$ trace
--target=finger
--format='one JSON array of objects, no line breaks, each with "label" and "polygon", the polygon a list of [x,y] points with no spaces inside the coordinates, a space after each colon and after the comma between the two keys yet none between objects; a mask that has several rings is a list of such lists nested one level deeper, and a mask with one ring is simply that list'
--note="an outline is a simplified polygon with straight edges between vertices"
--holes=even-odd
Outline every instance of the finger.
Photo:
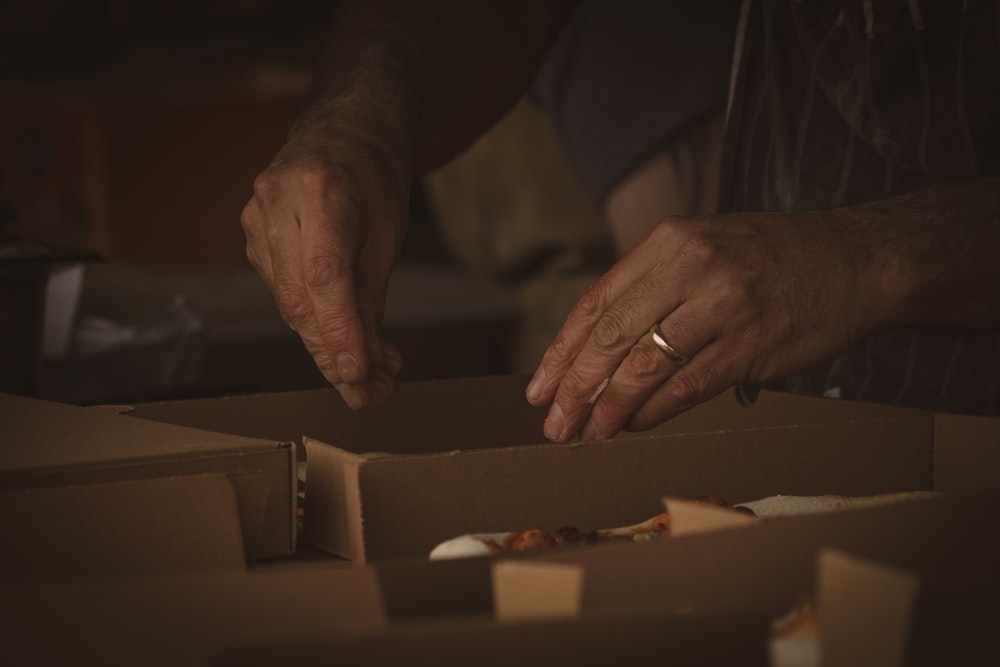
[{"label": "finger", "polygon": [[718,336],[719,331],[696,305],[688,301],[658,325],[659,343],[667,347],[666,351],[658,345],[649,331],[636,343],[620,366],[614,371],[607,388],[594,404],[589,417],[581,432],[581,437],[585,440],[612,438],[661,385],[677,372],[706,344]]},{"label": "finger", "polygon": [[738,370],[743,364],[731,345],[716,341],[705,347],[687,364],[672,374],[668,380],[658,387],[627,421],[625,429],[631,431],[648,430],[693,407],[723,392],[738,383],[740,374]]},{"label": "finger", "polygon": [[[584,294],[572,311],[552,344],[546,351],[540,364],[526,390],[527,399],[532,405],[541,406],[552,402],[568,370],[576,363],[579,353],[592,338],[596,327],[611,306],[637,281],[651,271],[659,272],[676,253],[687,233],[679,233],[680,229],[674,222],[660,224],[653,233],[617,264]],[[626,331],[616,330],[614,321],[608,320],[605,331],[599,335],[606,345],[617,347],[621,360],[635,339],[616,341],[619,334],[626,335]],[[597,387],[588,381],[585,386],[581,385],[576,393],[584,393]],[[663,315],[666,311],[654,313],[648,322]],[[597,382],[602,381],[605,375],[598,378]]]},{"label": "finger", "polygon": [[380,366],[373,369],[369,379],[369,384],[371,387],[371,399],[376,402],[383,402],[389,398],[394,392],[395,388],[395,381],[391,373],[385,368]]},{"label": "finger", "polygon": [[403,366],[402,354],[394,344],[382,340],[383,363],[384,367],[394,376],[399,374]]},{"label": "finger", "polygon": [[362,385],[352,385],[345,383],[338,382],[333,384],[334,388],[338,391],[347,406],[354,411],[358,411],[365,407],[369,401],[369,394],[367,389]]},{"label": "finger", "polygon": [[353,203],[344,197],[336,197],[327,201],[321,214],[300,220],[302,251],[301,270],[311,318],[315,323],[315,333],[327,356],[332,359],[339,381],[354,384],[362,382],[367,375],[369,368],[368,336],[358,311],[355,270],[359,244],[357,236],[359,211]]}]

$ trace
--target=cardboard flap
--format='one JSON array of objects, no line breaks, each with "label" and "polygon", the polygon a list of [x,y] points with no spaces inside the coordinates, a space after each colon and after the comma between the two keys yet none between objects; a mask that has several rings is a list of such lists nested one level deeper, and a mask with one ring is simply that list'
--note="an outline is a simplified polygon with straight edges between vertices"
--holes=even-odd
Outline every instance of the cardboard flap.
[{"label": "cardboard flap", "polygon": [[3,481],[17,478],[26,472],[124,461],[151,460],[188,455],[220,454],[228,452],[273,451],[280,443],[192,429],[181,426],[158,423],[121,414],[118,407],[101,406],[96,408],[77,406],[0,393],[0,422],[4,425],[6,441],[12,445],[0,450],[0,488],[12,488]]},{"label": "cardboard flap", "polygon": [[670,536],[675,537],[704,533],[752,525],[758,522],[756,518],[747,514],[722,507],[705,503],[687,501],[673,498],[664,498],[663,502],[670,516]]},{"label": "cardboard flap", "polygon": [[185,665],[201,665],[226,648],[253,640],[281,639],[293,642],[383,629],[386,623],[375,572],[362,567],[340,567],[296,572],[255,573],[235,572],[182,574],[72,582],[47,582],[0,589],[0,639],[3,643],[5,658],[16,664]]},{"label": "cardboard flap", "polygon": [[584,572],[582,566],[571,564],[559,564],[512,560],[494,563],[491,570],[494,596],[494,615],[500,622],[523,621],[574,617],[580,614]]},{"label": "cardboard flap", "polygon": [[816,579],[816,555],[822,548],[835,548],[912,572],[963,572],[966,579],[997,583],[1000,576],[995,563],[1000,562],[1000,540],[995,531],[981,529],[993,525],[1000,506],[1000,493],[948,496],[835,513],[760,521],[745,528],[663,539],[641,544],[611,544],[592,549],[556,550],[533,557],[539,561],[579,563],[585,567],[584,613],[599,609],[654,605],[666,609],[690,609],[698,612],[752,608],[783,613],[803,595],[813,593]]},{"label": "cardboard flap", "polygon": [[351,493],[348,487],[348,478],[356,478],[357,465],[364,458],[312,438],[306,437],[302,439],[306,450],[307,476],[304,504],[303,540],[309,544],[339,556],[357,559],[357,553],[351,550],[360,539],[353,538],[349,518],[360,517],[360,501],[356,492]]},{"label": "cardboard flap", "polygon": [[215,569],[245,569],[245,562],[239,512],[234,487],[224,474],[214,474],[0,492],[0,534],[5,535],[4,548],[0,550],[0,581],[14,581],[138,574]]},{"label": "cardboard flap", "polygon": [[919,588],[918,578],[898,570],[852,556],[840,551],[825,548],[818,555],[818,581],[819,619],[822,638],[821,649],[823,665],[830,667],[890,667],[903,665],[907,641],[907,631]]}]

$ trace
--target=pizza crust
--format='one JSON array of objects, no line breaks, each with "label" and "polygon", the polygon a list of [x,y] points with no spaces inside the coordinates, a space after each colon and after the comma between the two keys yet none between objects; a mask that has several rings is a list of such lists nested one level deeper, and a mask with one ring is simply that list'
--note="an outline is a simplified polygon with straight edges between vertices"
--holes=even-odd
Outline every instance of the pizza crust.
[{"label": "pizza crust", "polygon": [[[541,528],[534,528],[519,532],[483,533],[463,535],[440,543],[430,552],[430,559],[435,560],[489,555],[498,553],[542,550],[571,545],[583,545],[616,541],[651,541],[670,534],[670,515],[665,512],[642,522],[623,527],[586,531],[582,531],[574,527],[564,527],[553,533]],[[936,492],[912,491],[866,496],[821,495],[813,496],[776,495],[732,506],[716,498],[702,498],[691,501],[705,503],[752,514],[758,518],[763,519],[841,511],[927,498],[942,495]]]}]

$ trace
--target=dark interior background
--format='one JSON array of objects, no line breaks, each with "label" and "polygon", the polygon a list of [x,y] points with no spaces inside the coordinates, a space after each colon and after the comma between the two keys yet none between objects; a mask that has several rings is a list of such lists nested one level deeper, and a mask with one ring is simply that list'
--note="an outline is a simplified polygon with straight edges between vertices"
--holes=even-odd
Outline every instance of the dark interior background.
[{"label": "dark interior background", "polygon": [[[0,339],[1,354],[22,364],[37,356],[37,372],[30,383],[0,382],[0,389],[78,403],[147,400],[326,386],[296,336],[280,320],[268,291],[246,262],[238,214],[250,196],[253,178],[272,158],[306,93],[335,2],[315,0],[13,0],[0,4],[0,203],[6,211],[7,238],[97,252],[103,259],[87,264],[82,290],[73,312],[74,332],[65,353],[47,356],[22,341],[39,338],[35,316],[15,307],[27,282],[8,266],[1,281],[0,326],[33,332],[9,344]],[[391,289],[383,335],[401,347],[406,361],[402,380],[504,373],[510,369],[512,338],[518,319],[516,302],[500,285],[463,269],[443,242],[418,186],[401,268]],[[111,346],[107,339],[121,334],[132,339]]]}]

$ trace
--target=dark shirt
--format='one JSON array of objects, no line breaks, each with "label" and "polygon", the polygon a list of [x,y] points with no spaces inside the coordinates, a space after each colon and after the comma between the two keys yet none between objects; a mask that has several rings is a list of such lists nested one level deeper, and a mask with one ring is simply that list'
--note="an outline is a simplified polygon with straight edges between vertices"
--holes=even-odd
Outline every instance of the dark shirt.
[{"label": "dark shirt", "polygon": [[[746,0],[738,32],[720,187],[720,208],[731,211],[818,209],[862,203],[928,186],[1000,173],[1000,2],[994,0],[855,0],[851,2],[805,2],[789,0]],[[846,398],[958,412],[1000,415],[1000,331],[901,328],[882,331],[861,341],[827,368],[789,381],[787,388],[808,393],[835,392]]]},{"label": "dark shirt", "polygon": [[534,94],[541,107],[550,115],[567,155],[588,191],[600,203],[620,180],[684,128],[725,105],[732,62],[732,48],[739,5],[735,0],[703,2],[652,0],[589,0],[580,6],[551,49],[536,79]]}]

